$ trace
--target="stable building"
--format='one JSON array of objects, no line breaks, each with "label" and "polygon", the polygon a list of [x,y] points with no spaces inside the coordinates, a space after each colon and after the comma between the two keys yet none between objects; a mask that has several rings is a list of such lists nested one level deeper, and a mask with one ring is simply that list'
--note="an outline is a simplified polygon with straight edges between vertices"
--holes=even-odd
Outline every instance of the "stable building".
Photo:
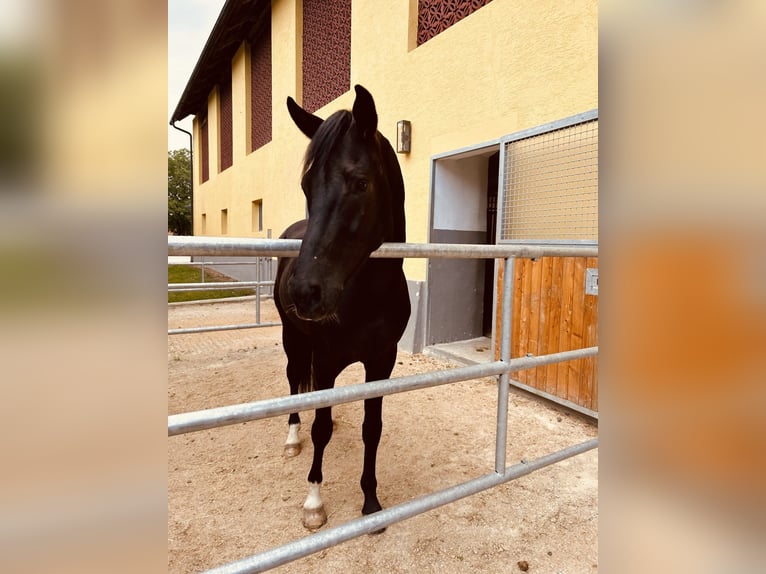
[{"label": "stable building", "polygon": [[[407,241],[423,243],[531,243],[598,244],[598,1],[576,2],[485,0],[227,0],[173,114],[171,123],[193,115],[194,235],[275,238],[291,223],[306,216],[299,178],[307,141],[290,119],[284,102],[289,95],[320,118],[353,105],[355,84],[363,84],[375,97],[381,132],[397,149],[406,189]],[[405,259],[413,312],[400,347],[415,353],[432,346],[447,352],[455,342],[468,341],[473,350],[490,358],[497,315],[497,293],[506,273],[489,260]],[[536,261],[520,260],[514,265],[513,356],[538,355],[597,344],[597,258],[545,258]],[[586,412],[598,412],[596,358],[538,368],[517,374],[521,383]]]}]

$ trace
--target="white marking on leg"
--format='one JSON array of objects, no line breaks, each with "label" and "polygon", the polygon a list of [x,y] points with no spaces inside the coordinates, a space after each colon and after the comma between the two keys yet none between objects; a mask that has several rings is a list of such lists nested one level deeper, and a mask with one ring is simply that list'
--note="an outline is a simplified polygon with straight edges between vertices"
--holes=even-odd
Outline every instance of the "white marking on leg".
[{"label": "white marking on leg", "polygon": [[309,493],[304,504],[304,509],[309,510],[314,510],[322,507],[322,502],[320,496],[320,491],[321,483],[314,483],[308,482],[309,489]]},{"label": "white marking on leg", "polygon": [[319,528],[327,522],[327,515],[322,503],[320,496],[320,488],[321,484],[309,482],[309,493],[303,507],[303,524],[307,529],[314,530]]},{"label": "white marking on leg", "polygon": [[299,436],[300,422],[295,424],[289,424],[288,435],[285,446],[299,445],[301,441]]}]

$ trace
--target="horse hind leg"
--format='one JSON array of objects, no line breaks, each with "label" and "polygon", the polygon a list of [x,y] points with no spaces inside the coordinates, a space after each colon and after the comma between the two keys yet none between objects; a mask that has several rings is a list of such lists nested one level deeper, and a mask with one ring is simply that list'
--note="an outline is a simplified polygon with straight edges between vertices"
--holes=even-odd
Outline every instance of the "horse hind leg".
[{"label": "horse hind leg", "polygon": [[322,464],[324,451],[331,438],[333,430],[333,425],[331,417],[331,407],[316,409],[316,414],[311,433],[314,450],[313,462],[308,477],[308,486],[309,492],[303,507],[303,525],[308,529],[314,530],[319,528],[327,522],[327,515],[320,494],[321,485],[323,481]]},{"label": "horse hind leg", "polygon": [[302,447],[299,432],[301,424],[299,416],[296,412],[290,415],[288,422],[288,435],[284,447],[284,456],[287,458],[291,458],[300,454]]},{"label": "horse hind leg", "polygon": [[[300,454],[302,447],[299,432],[301,425],[300,416],[298,412],[289,414],[288,423],[288,433],[286,441],[284,445],[284,457],[291,458]],[[299,384],[290,377],[290,389],[291,395],[297,394]]]},{"label": "horse hind leg", "polygon": [[[284,331],[283,338],[284,349],[288,357],[288,362],[286,371],[291,395],[299,393],[302,388],[308,388],[311,374],[311,352],[309,348],[291,333]],[[302,448],[299,432],[301,424],[300,416],[298,412],[289,414],[288,425],[288,435],[284,447],[284,456],[289,459],[300,454]]]}]

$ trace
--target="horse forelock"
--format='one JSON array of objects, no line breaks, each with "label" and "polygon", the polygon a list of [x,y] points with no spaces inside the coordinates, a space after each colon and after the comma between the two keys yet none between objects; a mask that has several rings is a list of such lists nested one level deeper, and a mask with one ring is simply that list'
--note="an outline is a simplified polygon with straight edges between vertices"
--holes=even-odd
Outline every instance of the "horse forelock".
[{"label": "horse forelock", "polygon": [[304,176],[311,169],[317,169],[321,170],[331,156],[338,143],[350,127],[352,118],[351,112],[345,110],[341,110],[334,113],[323,122],[309,143],[304,160],[303,171]]}]

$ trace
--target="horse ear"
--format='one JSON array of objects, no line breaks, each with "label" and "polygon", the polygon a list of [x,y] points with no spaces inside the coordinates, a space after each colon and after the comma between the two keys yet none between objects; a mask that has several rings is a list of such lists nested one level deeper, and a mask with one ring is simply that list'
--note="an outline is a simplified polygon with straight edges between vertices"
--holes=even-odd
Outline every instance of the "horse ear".
[{"label": "horse ear", "polygon": [[378,119],[374,101],[371,94],[365,88],[360,85],[355,85],[356,96],[352,111],[353,118],[362,136],[366,138],[372,137],[376,133]]},{"label": "horse ear", "polygon": [[323,122],[322,119],[306,111],[297,104],[294,99],[288,96],[287,101],[287,107],[290,115],[296,125],[307,137],[312,138]]}]

